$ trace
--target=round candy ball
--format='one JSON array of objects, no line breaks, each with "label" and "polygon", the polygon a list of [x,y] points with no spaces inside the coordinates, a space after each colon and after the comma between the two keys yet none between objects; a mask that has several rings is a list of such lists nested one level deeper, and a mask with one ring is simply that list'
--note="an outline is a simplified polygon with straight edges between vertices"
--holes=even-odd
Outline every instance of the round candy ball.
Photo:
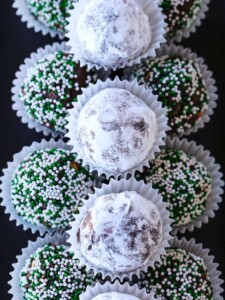
[{"label": "round candy ball", "polygon": [[78,235],[81,251],[86,259],[99,268],[107,270],[113,273],[119,273],[134,270],[145,265],[158,248],[162,235],[162,221],[160,213],[154,203],[146,199],[134,191],[127,191],[125,192],[108,194],[98,197],[92,207],[88,209],[80,224]]},{"label": "round candy ball", "polygon": [[91,299],[94,300],[140,300],[140,299],[132,295],[128,294],[121,293],[115,292],[106,292],[108,293],[103,293],[98,295]]},{"label": "round candy ball", "polygon": [[213,300],[213,292],[206,266],[202,258],[195,255],[182,249],[176,248],[171,248],[167,250],[166,255],[161,255],[161,263],[156,263],[154,269],[149,267],[147,273],[141,271],[138,281],[139,288],[145,288],[148,293],[153,291],[156,297],[163,300],[179,299],[206,300]]},{"label": "round candy ball", "polygon": [[85,267],[80,268],[78,265],[78,260],[75,260],[72,253],[68,252],[66,247],[63,245],[48,244],[37,249],[27,260],[20,274],[20,284],[23,294],[24,300],[37,299],[50,299],[79,300],[80,294],[84,292],[89,285],[94,285],[97,279],[90,273],[88,274]]},{"label": "round candy ball", "polygon": [[81,199],[85,199],[92,190],[94,183],[93,178],[86,169],[81,166],[76,160],[76,155],[67,150],[52,148],[53,149],[38,150],[31,153],[21,162],[14,172],[11,182],[11,194],[13,204],[19,216],[22,216],[23,219],[37,225],[43,225],[46,227],[60,229],[67,227],[71,221],[75,219],[81,204]]},{"label": "round candy ball", "polygon": [[88,163],[97,168],[100,167],[105,170],[112,172],[124,172],[136,166],[144,160],[148,154],[154,143],[157,129],[156,115],[145,103],[127,90],[115,88],[107,88],[94,95],[86,104],[82,109],[78,117],[77,128],[77,137],[80,151],[86,159]]},{"label": "round candy ball", "polygon": [[150,169],[145,168],[143,173],[136,172],[136,179],[145,179],[143,181],[152,183],[154,188],[158,189],[163,198],[163,200],[169,203],[169,207],[171,218],[174,219],[174,225],[176,226],[188,224],[202,214],[205,209],[208,196],[211,190],[211,179],[206,167],[194,157],[183,152],[183,151],[167,149],[163,149],[151,163]]},{"label": "round candy ball", "polygon": [[67,20],[70,15],[69,11],[73,8],[74,0],[27,0],[28,9],[29,9],[31,14],[40,22],[51,29],[56,31],[62,34],[65,34],[66,30],[66,26],[68,25],[68,20]]},{"label": "round candy ball", "polygon": [[166,29],[167,37],[172,38],[176,36],[177,32],[181,31],[185,29],[188,29],[198,17],[198,14],[202,6],[203,0],[161,0],[160,6],[162,9],[163,14],[166,16],[165,22],[166,20],[167,25]]},{"label": "round candy ball", "polygon": [[28,69],[27,73],[20,91],[19,96],[24,105],[29,117],[36,120],[41,124],[60,133],[66,133],[65,125],[67,124],[66,117],[68,114],[68,109],[72,108],[77,101],[77,96],[82,93],[82,88],[86,87],[92,79],[91,74],[86,72],[86,68],[81,68],[78,62],[75,61],[73,55],[62,51],[56,51],[55,53],[49,54],[38,60],[35,66]]},{"label": "round candy ball", "polygon": [[209,97],[204,80],[198,65],[191,60],[185,58],[174,56],[170,56],[166,55],[155,59],[147,59],[133,69],[131,76],[131,79],[136,79],[140,84],[144,84],[146,88],[151,88],[154,95],[158,95],[158,100],[162,102],[163,106],[168,109],[168,115],[169,122],[168,124],[171,128],[172,133],[179,134],[192,127],[198,122],[208,107]]},{"label": "round candy ball", "polygon": [[151,40],[151,30],[148,17],[138,3],[134,0],[113,0],[109,1],[99,0],[93,0],[85,6],[79,18],[77,26],[77,37],[82,55],[85,60],[90,62],[108,67],[112,67],[118,64],[126,63],[143,54],[149,47]]}]

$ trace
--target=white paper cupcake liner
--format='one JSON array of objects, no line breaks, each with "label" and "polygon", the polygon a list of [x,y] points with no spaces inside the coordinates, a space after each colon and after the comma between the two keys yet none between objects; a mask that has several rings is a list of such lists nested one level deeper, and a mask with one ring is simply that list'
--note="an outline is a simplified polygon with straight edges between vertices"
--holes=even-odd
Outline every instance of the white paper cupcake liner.
[{"label": "white paper cupcake liner", "polygon": [[[28,116],[26,109],[23,102],[19,97],[19,93],[26,77],[28,69],[34,67],[40,59],[49,54],[54,53],[57,51],[68,51],[68,48],[64,42],[60,43],[62,44],[56,43],[52,45],[48,45],[43,48],[39,48],[36,52],[32,53],[29,58],[26,58],[23,64],[19,67],[19,71],[16,72],[16,77],[13,82],[13,86],[11,91],[13,95],[12,97],[13,103],[12,107],[16,112],[17,116],[21,118],[22,123],[27,125],[29,129],[35,129],[36,133],[42,132],[46,136],[50,135],[53,137],[59,137],[57,136],[64,137],[63,133],[57,132],[54,130],[46,127],[41,124],[36,120]],[[18,2],[22,2],[25,0],[18,0]]]},{"label": "white paper cupcake liner", "polygon": [[12,300],[24,300],[23,294],[19,284],[20,280],[20,274],[25,264],[27,259],[29,259],[32,254],[39,248],[44,246],[49,243],[51,243],[57,245],[66,245],[66,233],[56,233],[52,236],[47,234],[44,238],[38,237],[36,241],[34,242],[30,241],[28,242],[28,246],[21,251],[22,253],[16,257],[16,262],[12,265],[13,269],[13,270],[10,274],[11,279],[8,283],[10,287],[9,294],[13,295],[12,296]]},{"label": "white paper cupcake liner", "polygon": [[155,50],[159,48],[161,44],[166,41],[164,37],[165,33],[165,27],[166,25],[164,21],[165,17],[162,13],[161,9],[158,5],[158,0],[151,0],[153,1],[145,0],[140,0],[138,3],[143,9],[145,13],[149,18],[149,22],[152,32],[152,38],[151,42],[147,51],[135,59],[131,60],[126,63],[118,64],[110,68],[110,67],[89,62],[82,55],[82,51],[78,42],[76,33],[76,29],[79,18],[84,8],[91,0],[81,0],[75,3],[74,8],[70,13],[69,24],[67,27],[67,32],[66,36],[69,38],[68,44],[71,48],[71,52],[74,53],[77,58],[80,62],[81,66],[87,65],[89,70],[93,67],[100,68],[111,69],[115,70],[119,68],[123,68],[126,66],[130,66],[137,63],[140,63],[141,59],[149,56],[153,58],[156,54]]},{"label": "white paper cupcake liner", "polygon": [[[85,265],[87,268],[87,270],[93,270],[94,274],[101,273],[103,278],[109,277],[113,280],[118,277],[121,281],[126,278],[132,279],[130,278],[135,273],[138,277],[140,270],[147,270],[148,266],[153,266],[156,261],[161,261],[160,256],[165,253],[165,248],[169,246],[169,242],[171,239],[170,230],[171,232],[171,224],[173,221],[169,216],[169,211],[167,210],[168,204],[162,201],[162,197],[158,194],[158,190],[153,189],[150,184],[146,184],[142,181],[136,181],[133,177],[128,180],[124,179],[118,181],[111,179],[108,185],[103,184],[101,189],[95,189],[95,193],[90,195],[89,200],[84,202],[84,206],[80,210],[80,212],[75,221],[70,223],[71,228],[68,232],[69,236],[68,242],[70,246],[69,250],[74,253],[74,257],[79,259],[81,266]],[[119,193],[124,191],[135,191],[147,199],[152,201],[157,207],[161,215],[162,221],[162,238],[160,243],[158,247],[153,255],[149,260],[146,266],[141,267],[131,271],[118,273],[115,274],[107,270],[101,269],[94,265],[90,262],[83,256],[80,248],[80,244],[78,240],[77,233],[79,229],[80,223],[85,215],[88,209],[93,206],[96,199],[102,195],[105,195],[111,193]]]},{"label": "white paper cupcake liner", "polygon": [[[78,101],[75,107],[69,110],[68,124],[65,126],[68,130],[66,136],[70,139],[68,143],[73,147],[74,152],[78,153],[77,158],[82,160],[84,165],[88,165],[91,171],[97,170],[98,175],[104,174],[108,179],[111,175],[117,178],[121,176],[125,178],[127,174],[133,174],[137,170],[142,170],[143,166],[149,167],[149,159],[153,159],[156,153],[160,151],[160,146],[163,146],[165,144],[164,139],[166,135],[166,131],[169,130],[169,126],[167,125],[166,108],[163,108],[161,102],[157,101],[157,96],[155,96],[144,87],[137,84],[137,81],[129,82],[125,80],[121,81],[117,78],[113,80],[108,79],[104,82],[98,80],[96,84],[89,84],[89,88],[83,89],[83,94],[78,96]],[[157,124],[158,132],[156,135],[155,141],[148,155],[140,164],[129,170],[124,172],[116,173],[111,172],[104,169],[100,167],[97,168],[89,164],[86,158],[82,153],[83,152],[79,145],[76,135],[77,131],[77,126],[78,116],[80,112],[84,106],[90,99],[94,95],[100,91],[107,88],[119,88],[127,90],[142,100],[155,112],[157,120]]]},{"label": "white paper cupcake liner", "polygon": [[[172,44],[170,45],[164,45],[159,49],[157,51],[157,57],[161,57],[167,55],[172,56],[176,55],[184,58],[192,60],[199,68],[201,74],[204,81],[207,92],[209,98],[208,107],[205,111],[200,119],[191,127],[187,129],[183,132],[179,134],[170,134],[173,136],[177,135],[182,136],[197,132],[199,129],[204,127],[206,123],[210,121],[211,116],[212,116],[217,105],[217,101],[218,97],[216,83],[213,77],[213,73],[209,70],[203,58],[196,56],[198,55],[190,50],[192,49],[181,47],[183,46],[177,46]],[[124,79],[129,79],[133,69],[129,67],[124,73]]]},{"label": "white paper cupcake liner", "polygon": [[194,238],[188,240],[184,237],[180,239],[179,240],[176,236],[173,241],[171,243],[171,247],[174,247],[184,249],[185,251],[193,253],[193,254],[202,258],[207,269],[209,277],[213,290],[213,300],[223,300],[223,298],[220,294],[224,291],[221,285],[225,282],[220,278],[221,274],[221,273],[218,269],[219,265],[218,264],[214,262],[215,258],[214,256],[210,255],[209,254],[210,250],[208,249],[204,249],[202,244],[197,244]]},{"label": "white paper cupcake liner", "polygon": [[147,294],[145,289],[139,289],[137,285],[130,286],[127,281],[125,284],[121,284],[117,279],[114,283],[111,283],[107,282],[102,285],[103,284],[98,283],[93,287],[88,286],[86,290],[83,294],[80,295],[80,300],[91,300],[95,297],[100,294],[112,292],[114,292],[126,294],[134,296],[141,300],[156,300],[153,293],[149,294]]},{"label": "white paper cupcake liner", "polygon": [[42,23],[36,18],[32,15],[28,7],[27,2],[26,0],[14,0],[13,4],[13,8],[17,9],[16,10],[16,15],[21,17],[21,21],[26,23],[27,28],[33,28],[35,32],[41,32],[44,36],[48,34],[53,38],[57,36],[61,39],[65,38],[64,37],[64,34],[56,30],[52,29],[49,28],[49,27]]},{"label": "white paper cupcake liner", "polygon": [[[47,141],[43,139],[40,143],[34,141],[30,146],[26,146],[18,153],[13,156],[13,160],[7,163],[7,169],[3,169],[3,175],[0,179],[0,198],[2,198],[1,206],[5,207],[5,213],[10,215],[9,220],[12,221],[16,221],[16,227],[21,225],[24,231],[30,229],[33,234],[37,231],[42,235],[47,232],[52,235],[56,231],[63,231],[60,230],[48,228],[43,225],[36,225],[25,220],[20,216],[18,214],[12,202],[11,191],[10,184],[15,170],[18,166],[24,159],[27,155],[36,150],[51,148],[60,148],[71,151],[71,147],[63,142],[62,140],[56,141],[53,139]],[[95,185],[100,187],[101,179],[97,178],[95,180]]]},{"label": "white paper cupcake liner", "polygon": [[178,232],[183,233],[187,230],[192,232],[196,228],[201,228],[203,224],[208,223],[210,218],[215,217],[215,211],[219,210],[219,205],[222,201],[222,198],[224,182],[222,179],[223,175],[220,170],[221,168],[219,164],[215,163],[215,158],[211,156],[209,151],[205,150],[203,146],[199,145],[199,146],[193,141],[190,142],[186,139],[180,139],[176,138],[170,139],[168,136],[166,139],[166,147],[172,149],[184,151],[187,154],[193,156],[206,167],[212,181],[211,184],[211,191],[209,195],[206,203],[206,207],[204,211],[201,215],[191,222],[185,225],[177,226],[173,229],[174,233]]},{"label": "white paper cupcake liner", "polygon": [[201,25],[204,18],[205,20],[206,14],[209,9],[210,0],[202,0],[201,8],[200,9],[195,19],[189,27],[185,29],[177,31],[175,37],[174,37],[171,39],[168,40],[171,41],[181,42],[182,38],[188,38],[192,35],[191,34],[196,32],[199,26],[200,27]]}]

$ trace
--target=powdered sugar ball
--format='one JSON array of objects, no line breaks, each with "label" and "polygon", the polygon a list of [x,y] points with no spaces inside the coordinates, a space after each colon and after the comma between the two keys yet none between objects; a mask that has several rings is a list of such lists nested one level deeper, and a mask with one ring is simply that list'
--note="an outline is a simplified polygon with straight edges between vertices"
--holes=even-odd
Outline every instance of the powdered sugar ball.
[{"label": "powdered sugar ball", "polygon": [[93,0],[87,4],[80,16],[77,26],[77,37],[83,57],[87,61],[110,67],[121,63],[125,63],[143,54],[148,48],[151,41],[151,29],[149,23],[149,19],[137,2],[133,0],[112,0],[108,1],[102,0]]},{"label": "powdered sugar ball", "polygon": [[100,294],[91,299],[94,300],[138,300],[140,299],[136,297],[129,294],[120,293],[116,292],[109,292],[107,293]]},{"label": "powdered sugar ball", "polygon": [[121,172],[126,171],[136,166],[145,159],[154,143],[157,130],[156,115],[145,103],[127,90],[115,88],[108,88],[99,92],[88,101],[81,111],[78,118],[77,133],[78,143],[80,147],[79,151],[83,154],[89,164],[97,168],[99,167],[111,172]]},{"label": "powdered sugar ball", "polygon": [[146,199],[133,190],[119,193],[113,193],[101,196],[97,198],[93,206],[86,213],[80,224],[78,235],[78,239],[80,243],[81,251],[86,259],[96,266],[114,273],[124,272],[134,270],[145,265],[156,250],[161,240],[162,232],[162,220],[158,209],[152,201]]}]

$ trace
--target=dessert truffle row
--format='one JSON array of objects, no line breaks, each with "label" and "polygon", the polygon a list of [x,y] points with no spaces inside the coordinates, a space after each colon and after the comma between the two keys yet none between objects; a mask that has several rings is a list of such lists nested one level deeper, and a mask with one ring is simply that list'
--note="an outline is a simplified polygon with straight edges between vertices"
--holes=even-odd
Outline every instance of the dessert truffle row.
[{"label": "dessert truffle row", "polygon": [[[83,88],[88,88],[91,83],[100,85],[98,79],[104,80],[109,76],[109,72],[99,71],[95,69],[88,71],[86,66],[82,68],[74,56],[68,52],[68,47],[63,43],[49,46],[34,53],[25,62],[17,73],[13,89],[13,108],[17,111],[17,115],[22,117],[22,122],[28,123],[28,128],[35,128],[37,132],[43,131],[44,134],[50,134],[54,137],[58,135],[63,136],[67,131],[68,118],[72,111],[72,108],[78,109],[82,104],[80,98]],[[134,80],[145,87],[149,92],[149,96],[155,95],[162,104],[167,110],[168,123],[171,135],[186,135],[203,127],[213,113],[213,109],[216,105],[216,101],[218,97],[216,93],[217,89],[212,74],[208,69],[203,60],[189,50],[181,47],[163,45],[157,53],[158,57],[145,59],[140,63],[131,68],[125,68],[123,78],[130,81]],[[111,93],[112,102],[117,98],[116,94]],[[97,90],[93,93],[97,94]],[[145,100],[140,96],[141,100]]]},{"label": "dessert truffle row", "polygon": [[[174,221],[173,226],[182,231],[186,229],[193,230],[194,226],[200,227],[202,223],[208,222],[209,217],[214,216],[214,211],[218,209],[218,204],[221,200],[223,182],[221,178],[220,166],[216,164],[214,159],[203,148],[192,143],[188,144],[187,140],[171,139],[164,140],[166,126],[166,120],[164,112],[155,99],[150,97],[148,103],[149,92],[135,83],[117,81],[108,81],[93,85],[82,94],[80,112],[73,108],[68,126],[71,147],[61,142],[57,143],[52,140],[48,143],[43,141],[39,144],[35,143],[29,148],[25,148],[15,156],[14,160],[5,171],[2,181],[2,197],[8,213],[17,221],[18,225],[23,224],[25,229],[30,228],[43,232],[68,228],[69,222],[74,221],[79,213],[79,208],[100,179],[92,171],[97,170],[99,176],[106,173],[106,177],[130,174],[138,180],[142,179],[146,183],[151,183],[154,188],[158,189],[163,199],[169,206],[170,216]],[[167,145],[159,151],[158,145],[163,146],[166,141]],[[140,94],[146,102],[136,96]]]},{"label": "dessert truffle row", "polygon": [[9,283],[11,287],[11,292],[14,292],[13,297],[16,295],[18,300],[27,300],[33,297],[43,299],[79,299],[83,300],[92,299],[100,300],[107,299],[117,300],[124,299],[135,300],[139,299],[144,300],[148,299],[152,300],[156,299],[169,300],[172,298],[182,298],[185,294],[185,298],[208,300],[216,299],[221,300],[222,284],[220,277],[221,273],[217,270],[217,265],[213,262],[214,258],[208,254],[208,250],[203,248],[193,240],[188,241],[184,238],[180,240],[175,239],[162,257],[160,262],[155,263],[154,267],[148,267],[147,271],[141,271],[139,275],[134,275],[132,284],[126,280],[123,284],[118,280],[111,282],[110,277],[104,278],[101,273],[96,276],[84,266],[80,267],[78,260],[74,258],[72,253],[65,244],[65,234],[61,235],[57,234],[43,238],[39,238],[36,242],[30,242],[28,248],[22,249],[22,255],[17,257],[17,262],[13,266],[12,279]]},{"label": "dessert truffle row", "polygon": [[[65,35],[71,14],[74,14],[73,9],[76,3],[76,0],[49,0],[51,1],[43,0],[16,0],[14,4],[18,14],[22,15],[23,21],[27,21],[31,27],[35,27],[36,31],[42,30],[43,33],[51,33],[52,36],[58,33],[61,37]],[[165,18],[166,25],[165,29],[167,38],[180,38],[183,36],[187,36],[187,33],[193,32],[194,29],[201,24],[201,19],[205,17],[205,13],[208,8],[208,2],[203,0],[180,0],[176,1],[166,0],[160,0],[159,5]],[[106,9],[110,10],[110,3],[107,3]],[[108,22],[113,24],[113,20],[107,18]],[[121,11],[121,6],[117,4],[117,8]]]}]

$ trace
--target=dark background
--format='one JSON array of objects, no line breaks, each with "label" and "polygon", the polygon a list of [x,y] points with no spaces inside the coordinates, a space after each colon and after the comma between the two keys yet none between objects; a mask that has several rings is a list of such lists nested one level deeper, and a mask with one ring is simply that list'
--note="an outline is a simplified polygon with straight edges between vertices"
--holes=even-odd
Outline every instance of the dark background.
[{"label": "dark background", "polygon": [[[20,120],[11,108],[12,103],[11,98],[11,88],[15,73],[22,61],[38,48],[57,41],[49,36],[43,36],[39,33],[35,33],[33,29],[27,29],[26,24],[21,22],[20,17],[16,16],[15,11],[11,6],[13,1],[0,0],[0,100],[0,172],[12,158],[13,154],[19,152],[23,146],[29,145],[34,141],[39,141],[43,138],[42,134],[36,134],[34,130],[29,130],[27,126],[22,124]],[[199,55],[203,57],[211,70],[213,71],[217,84],[219,92],[219,97],[218,106],[210,122],[205,127],[198,132],[188,137],[189,140],[194,139],[198,144],[202,144],[216,157],[216,161],[222,165],[223,172],[225,172],[225,63],[225,0],[211,0],[210,9],[201,27],[197,29],[197,33],[193,34],[190,39],[182,41],[182,45],[189,47]],[[20,254],[22,248],[26,247],[28,240],[35,240],[36,236],[32,235],[30,231],[24,232],[21,227],[16,227],[14,222],[10,222],[8,215],[4,215],[4,208],[0,207],[0,300],[7,300],[12,298],[7,294],[9,287],[6,283],[10,280],[9,274],[12,269],[11,265],[15,260],[15,256]],[[202,242],[205,248],[211,248],[211,254],[215,255],[216,260],[220,265],[220,269],[223,273],[223,279],[225,274],[225,203],[222,203],[214,219],[211,219],[209,223],[191,233],[186,234],[187,237],[195,237],[197,242]]]}]

